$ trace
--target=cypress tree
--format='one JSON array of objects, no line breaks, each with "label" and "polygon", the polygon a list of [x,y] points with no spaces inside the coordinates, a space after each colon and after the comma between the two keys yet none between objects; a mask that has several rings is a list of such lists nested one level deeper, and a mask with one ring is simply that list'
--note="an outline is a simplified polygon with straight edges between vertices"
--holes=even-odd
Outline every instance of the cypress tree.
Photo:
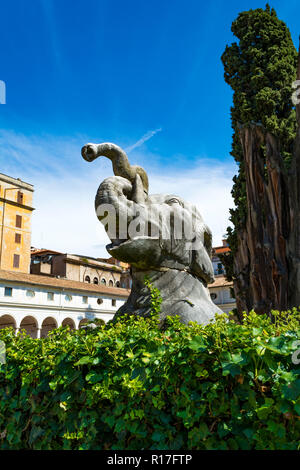
[{"label": "cypress tree", "polygon": [[[297,52],[291,38],[289,30],[283,21],[279,20],[275,11],[267,4],[265,9],[256,9],[240,13],[231,28],[238,41],[226,47],[222,57],[225,81],[230,85],[233,91],[233,105],[231,109],[231,117],[233,132],[231,153],[238,165],[238,174],[234,177],[232,192],[235,208],[230,210],[230,219],[234,228],[227,227],[227,239],[231,252],[222,259],[225,266],[228,280],[234,280],[234,289],[239,314],[254,308],[259,312],[269,311],[273,308],[285,309],[290,303],[288,294],[284,297],[282,292],[287,286],[292,255],[287,248],[291,227],[291,222],[286,213],[291,196],[288,192],[290,184],[289,179],[293,158],[293,147],[297,129],[296,114],[291,98],[293,90],[292,85],[296,78],[297,60]],[[272,165],[279,171],[280,190],[274,188]],[[280,204],[280,210],[276,215],[272,208],[274,204]],[[273,148],[278,160],[273,161],[269,153]],[[271,284],[261,285],[267,277],[271,278]],[[280,254],[278,254],[278,237],[281,243]],[[276,153],[274,149],[275,141],[271,141],[271,137],[276,137]],[[249,139],[254,141],[250,151]],[[273,189],[278,194],[270,196]]]}]

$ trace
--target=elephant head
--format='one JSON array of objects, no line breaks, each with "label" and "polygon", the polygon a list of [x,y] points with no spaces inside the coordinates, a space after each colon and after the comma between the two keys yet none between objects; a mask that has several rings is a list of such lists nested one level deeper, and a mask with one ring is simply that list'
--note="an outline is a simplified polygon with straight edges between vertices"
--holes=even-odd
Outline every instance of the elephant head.
[{"label": "elephant head", "polygon": [[113,144],[87,144],[82,150],[83,158],[90,160],[104,154],[112,159],[115,176],[105,179],[99,186],[95,200],[95,207],[98,218],[104,226],[111,241],[107,248],[110,255],[119,260],[129,263],[132,269],[133,285],[131,294],[128,300],[118,313],[132,313],[146,316],[149,312],[149,304],[143,281],[146,274],[160,290],[163,299],[161,319],[170,314],[178,314],[185,323],[191,320],[206,323],[220,310],[211,302],[206,286],[214,280],[211,260],[212,240],[211,231],[204,222],[197,208],[176,195],[166,194],[148,195],[148,179],[144,168],[130,166],[125,152]]}]

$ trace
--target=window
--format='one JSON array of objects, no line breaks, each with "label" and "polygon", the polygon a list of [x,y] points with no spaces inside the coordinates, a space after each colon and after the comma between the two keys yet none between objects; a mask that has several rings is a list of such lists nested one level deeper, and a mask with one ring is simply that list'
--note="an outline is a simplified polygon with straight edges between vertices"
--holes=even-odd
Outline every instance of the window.
[{"label": "window", "polygon": [[16,215],[16,224],[15,224],[17,228],[22,228],[22,216],[18,215]]},{"label": "window", "polygon": [[120,282],[118,280],[116,283],[116,287],[120,287]]},{"label": "window", "polygon": [[112,306],[114,306],[115,308],[116,304],[116,300],[114,299],[112,299]]},{"label": "window", "polygon": [[109,286],[112,287],[113,287],[113,281],[111,280],[109,280]]},{"label": "window", "polygon": [[27,290],[26,292],[26,296],[29,297],[33,298],[34,296],[35,298],[35,292],[32,290]]},{"label": "window", "polygon": [[11,297],[12,295],[12,288],[10,287],[5,287],[4,294],[6,296],[7,296]]},{"label": "window", "polygon": [[211,297],[212,300],[215,300],[217,298],[217,294],[215,293],[211,293],[210,297]]},{"label": "window", "polygon": [[101,284],[106,285],[106,281],[103,277],[101,280]]},{"label": "window", "polygon": [[98,297],[97,302],[100,306],[103,302],[103,299],[99,298]]},{"label": "window", "polygon": [[20,260],[20,255],[16,254],[14,254],[13,261],[13,267],[15,268],[19,268]]},{"label": "window", "polygon": [[66,295],[65,296],[65,300],[69,302],[72,300],[72,295],[68,294]]},{"label": "window", "polygon": [[223,274],[223,272],[224,272],[222,263],[218,263],[217,266],[217,273],[219,274]]},{"label": "window", "polygon": [[85,277],[85,282],[90,283],[90,277],[88,276]]},{"label": "window", "polygon": [[18,191],[17,196],[17,201],[19,204],[23,204],[23,196],[24,196],[22,192],[20,191]]},{"label": "window", "polygon": [[15,235],[15,243],[21,243],[21,234],[17,233]]},{"label": "window", "polygon": [[87,296],[83,296],[82,298],[82,302],[85,304],[89,303],[88,302],[88,297]]},{"label": "window", "polygon": [[99,281],[97,277],[96,276],[93,280],[94,285],[95,284],[99,284]]},{"label": "window", "polygon": [[49,301],[53,301],[54,299],[54,293],[52,292],[48,292],[47,295],[47,300]]}]

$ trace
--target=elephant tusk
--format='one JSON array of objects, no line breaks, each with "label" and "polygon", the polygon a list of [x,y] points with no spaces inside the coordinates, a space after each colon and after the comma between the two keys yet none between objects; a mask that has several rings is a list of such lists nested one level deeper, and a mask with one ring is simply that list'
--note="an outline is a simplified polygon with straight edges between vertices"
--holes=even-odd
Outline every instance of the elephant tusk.
[{"label": "elephant tusk", "polygon": [[133,186],[131,198],[132,201],[138,204],[142,204],[145,203],[145,194],[142,181],[140,175],[137,173],[135,177],[135,179],[133,183]]}]

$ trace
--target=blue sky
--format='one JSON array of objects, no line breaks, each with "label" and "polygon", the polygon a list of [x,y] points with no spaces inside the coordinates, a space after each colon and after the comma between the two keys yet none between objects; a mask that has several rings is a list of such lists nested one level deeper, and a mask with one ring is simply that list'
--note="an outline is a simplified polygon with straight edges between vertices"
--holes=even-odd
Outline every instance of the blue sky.
[{"label": "blue sky", "polygon": [[[0,171],[35,183],[35,211],[33,219],[33,244],[63,251],[80,251],[86,254],[105,256],[104,246],[107,241],[93,213],[93,199],[98,183],[111,173],[109,162],[97,161],[90,167],[80,157],[80,147],[87,142],[111,141],[128,149],[131,162],[143,165],[150,175],[150,190],[177,193],[196,202],[213,231],[215,244],[219,244],[228,222],[228,209],[232,204],[230,197],[231,179],[235,171],[235,166],[229,154],[231,145],[230,108],[232,98],[231,91],[224,81],[221,55],[226,45],[232,42],[231,24],[240,11],[265,6],[265,1],[246,1],[153,0],[149,1],[93,0],[12,0],[2,5],[0,37],[1,56],[0,79],[5,81],[7,89],[6,105],[0,105]],[[296,46],[298,42],[299,9],[297,0],[277,1],[269,2],[289,27]]]}]

